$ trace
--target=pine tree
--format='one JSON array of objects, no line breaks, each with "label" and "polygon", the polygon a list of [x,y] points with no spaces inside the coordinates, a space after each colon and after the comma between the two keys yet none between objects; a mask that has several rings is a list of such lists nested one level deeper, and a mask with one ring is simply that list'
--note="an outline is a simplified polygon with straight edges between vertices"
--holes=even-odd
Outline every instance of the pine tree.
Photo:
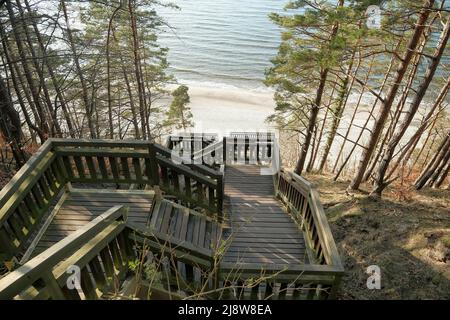
[{"label": "pine tree", "polygon": [[190,99],[188,92],[188,86],[182,85],[176,89],[172,92],[173,100],[167,112],[167,120],[165,121],[165,125],[170,127],[174,127],[177,129],[182,129],[186,131],[189,128],[194,126],[194,122],[192,120],[193,116],[188,106]]},{"label": "pine tree", "polygon": [[362,36],[364,30],[357,27],[358,13],[350,6],[344,6],[344,1],[340,0],[335,4],[324,2],[313,4],[308,1],[292,1],[286,6],[286,10],[292,10],[296,13],[289,15],[272,14],[271,19],[278,25],[283,28],[282,40],[277,57],[272,61],[273,67],[266,73],[266,84],[275,87],[276,114],[268,119],[275,120],[280,124],[287,124],[291,127],[298,126],[295,130],[304,136],[295,172],[299,174],[303,171],[307,155],[313,139],[319,112],[324,108],[322,102],[327,86],[330,82],[329,74],[338,72],[338,67],[346,62],[346,53],[351,50],[355,41]]}]

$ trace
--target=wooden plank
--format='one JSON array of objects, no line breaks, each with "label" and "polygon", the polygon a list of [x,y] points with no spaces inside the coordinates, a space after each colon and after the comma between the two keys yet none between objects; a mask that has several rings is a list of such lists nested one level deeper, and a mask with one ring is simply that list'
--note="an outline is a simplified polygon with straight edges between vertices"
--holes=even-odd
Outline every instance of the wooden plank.
[{"label": "wooden plank", "polygon": [[158,215],[156,220],[155,221],[154,229],[157,230],[159,230],[161,226],[163,218],[164,218],[164,213],[166,212],[166,208],[169,206],[168,202],[164,201],[163,201],[158,211]]},{"label": "wooden plank", "polygon": [[173,208],[173,206],[169,203],[168,203],[165,208],[165,210],[163,214],[163,217],[161,221],[160,227],[157,226],[156,230],[159,230],[161,233],[166,234],[168,230],[170,220]]},{"label": "wooden plank", "polygon": [[[164,209],[160,207],[163,205],[163,202],[159,201],[157,201],[152,205],[151,214],[149,225],[151,228],[155,228],[158,217],[159,219],[160,212],[164,210]],[[164,205],[165,207],[165,202]]]},{"label": "wooden plank", "polygon": [[194,222],[192,232],[192,237],[191,235],[193,245],[198,247],[200,228],[201,220],[202,220],[201,218],[197,216],[194,216],[192,217]]},{"label": "wooden plank", "polygon": [[197,245],[203,247],[204,247],[206,230],[206,221],[205,219],[201,219],[200,222],[198,234]]},{"label": "wooden plank", "polygon": [[191,218],[187,209],[185,209],[183,213],[183,218],[180,231],[178,238],[183,241],[185,240],[187,236],[187,232],[188,226],[189,218]]}]

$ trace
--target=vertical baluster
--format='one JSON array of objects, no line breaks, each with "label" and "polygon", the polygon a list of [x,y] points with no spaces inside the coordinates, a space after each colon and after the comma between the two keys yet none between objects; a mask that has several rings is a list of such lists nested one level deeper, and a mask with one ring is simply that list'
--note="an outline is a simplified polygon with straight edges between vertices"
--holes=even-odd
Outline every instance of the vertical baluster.
[{"label": "vertical baluster", "polygon": [[192,198],[191,185],[191,181],[190,177],[189,177],[185,175],[184,177],[185,185],[185,192],[186,196],[190,199]]},{"label": "vertical baluster", "polygon": [[[144,163],[145,161],[144,171],[147,178],[150,182],[151,185],[155,185],[159,184],[159,179],[156,178],[155,177],[152,170],[152,163],[155,162],[156,164],[156,159],[150,160],[152,159],[146,158],[145,157]],[[159,176],[157,177],[159,178]]]},{"label": "vertical baluster", "polygon": [[81,271],[80,280],[80,284],[83,292],[87,300],[94,300],[98,299],[97,293],[94,285],[88,270],[87,267],[83,267]]},{"label": "vertical baluster", "polygon": [[39,215],[39,211],[36,205],[36,203],[31,193],[30,193],[25,196],[24,201],[25,206],[29,209],[28,210],[31,214],[34,220],[36,220],[40,217]]},{"label": "vertical baluster", "polygon": [[280,286],[279,290],[278,299],[283,300],[287,299],[286,298],[288,288],[288,284],[286,283],[281,283]]},{"label": "vertical baluster", "polygon": [[112,170],[113,177],[116,183],[117,181],[117,184],[120,180],[120,176],[118,166],[116,160],[118,160],[114,157],[110,156],[111,157],[108,157],[111,170]]},{"label": "vertical baluster", "polygon": [[108,247],[107,247],[100,251],[100,255],[102,263],[104,267],[108,279],[109,281],[109,278],[113,279],[114,275],[115,275],[113,262],[109,252]]},{"label": "vertical baluster", "polygon": [[259,284],[254,285],[251,289],[250,298],[252,300],[258,300],[259,298]]},{"label": "vertical baluster", "polygon": [[124,157],[121,157],[120,160],[121,165],[123,174],[125,177],[125,179],[130,180],[131,178],[130,170],[129,169],[128,158]]},{"label": "vertical baluster", "polygon": [[39,218],[42,214],[43,213],[41,209],[44,208],[45,205],[43,201],[43,195],[42,195],[40,190],[37,185],[36,185],[32,187],[31,191],[34,197],[35,201],[37,205],[38,213]]},{"label": "vertical baluster", "polygon": [[[44,172],[39,179],[37,183],[37,184],[40,188],[42,192],[44,199],[47,200],[51,199],[51,194],[49,184],[46,177],[45,172]],[[45,207],[45,204],[44,205]]]},{"label": "vertical baluster", "polygon": [[312,284],[308,286],[306,286],[307,290],[306,300],[314,300],[314,299],[316,296],[317,285],[316,284]]},{"label": "vertical baluster", "polygon": [[273,289],[274,283],[272,281],[268,281],[266,282],[265,295],[265,299],[272,299]]},{"label": "vertical baluster", "polygon": [[56,182],[58,185],[59,186],[63,185],[65,183],[65,179],[61,172],[61,171],[58,165],[57,158],[55,158],[51,165],[51,169],[53,173],[56,178]]},{"label": "vertical baluster", "polygon": [[109,244],[108,246],[110,250],[116,270],[121,271],[119,272],[123,271],[123,268],[124,266],[121,259],[120,252],[117,245],[116,239],[113,239]]},{"label": "vertical baluster", "polygon": [[301,295],[304,293],[303,290],[304,287],[299,283],[295,283],[294,286],[292,295],[292,299],[296,299],[294,300],[300,299]]},{"label": "vertical baluster", "polygon": [[96,168],[94,162],[93,157],[91,156],[87,156],[85,157],[89,172],[89,176],[92,181],[95,181],[97,178]]},{"label": "vertical baluster", "polygon": [[140,159],[138,158],[134,158],[132,159],[134,170],[135,176],[138,183],[142,183],[143,182],[142,169],[141,171]]},{"label": "vertical baluster", "polygon": [[156,155],[156,151],[153,145],[149,145],[149,156],[150,156],[148,160],[146,158],[146,168],[148,171],[149,178],[151,177],[152,184],[155,185],[159,185],[159,173],[157,159]]},{"label": "vertical baluster", "polygon": [[22,245],[24,240],[26,236],[26,232],[24,232],[23,227],[23,225],[19,219],[16,215],[15,211],[7,220],[12,232],[13,232],[16,237],[17,238],[19,243],[20,243],[19,246]]},{"label": "vertical baluster", "polygon": [[179,193],[180,191],[179,179],[178,172],[174,171],[176,170],[171,170],[171,177],[173,188],[176,193]]},{"label": "vertical baluster", "polygon": [[209,186],[207,187],[208,191],[209,207],[212,212],[215,212],[216,210],[216,206],[215,191],[213,187]]},{"label": "vertical baluster", "polygon": [[199,181],[196,182],[197,194],[197,199],[200,204],[203,204],[204,202],[204,198],[205,198],[203,186]]},{"label": "vertical baluster", "polygon": [[161,177],[163,181],[163,186],[167,189],[169,189],[170,185],[169,184],[169,171],[167,167],[161,166]]},{"label": "vertical baluster", "polygon": [[6,222],[4,225],[0,227],[0,251],[3,255],[5,253],[8,258],[16,254],[16,247],[13,243],[13,241],[5,228],[6,224]]},{"label": "vertical baluster", "polygon": [[54,196],[58,189],[56,184],[56,180],[57,180],[54,175],[51,168],[51,164],[46,170],[44,173],[45,176],[47,181],[47,185],[50,187],[51,195]]},{"label": "vertical baluster", "polygon": [[85,179],[85,170],[81,156],[73,156],[74,159],[78,174],[78,177],[83,180]]},{"label": "vertical baluster", "polygon": [[74,177],[75,178],[72,164],[71,159],[69,156],[63,156],[62,160],[63,160],[65,170],[69,179],[69,181],[73,181]]},{"label": "vertical baluster", "polygon": [[102,269],[98,256],[95,256],[89,263],[89,267],[91,271],[96,284],[97,288],[101,289],[106,286],[107,280],[104,272]]},{"label": "vertical baluster", "polygon": [[97,159],[99,166],[101,174],[103,180],[109,180],[109,177],[107,167],[105,160],[105,158],[101,156],[98,156]]}]

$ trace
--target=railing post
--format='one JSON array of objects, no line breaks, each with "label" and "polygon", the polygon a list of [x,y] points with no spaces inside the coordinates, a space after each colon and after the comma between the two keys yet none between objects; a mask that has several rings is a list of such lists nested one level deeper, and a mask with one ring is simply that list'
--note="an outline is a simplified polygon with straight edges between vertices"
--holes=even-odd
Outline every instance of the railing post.
[{"label": "railing post", "polygon": [[151,181],[152,185],[159,185],[159,174],[156,156],[156,151],[152,142],[149,146],[149,154],[150,158],[149,160],[151,177],[149,177]]},{"label": "railing post", "polygon": [[223,159],[223,163],[224,165],[226,164],[227,156],[227,141],[225,135],[223,138],[223,156],[222,154]]},{"label": "railing post", "polygon": [[219,223],[222,223],[223,219],[223,208],[224,188],[224,176],[223,174],[217,177],[217,207],[218,219]]}]

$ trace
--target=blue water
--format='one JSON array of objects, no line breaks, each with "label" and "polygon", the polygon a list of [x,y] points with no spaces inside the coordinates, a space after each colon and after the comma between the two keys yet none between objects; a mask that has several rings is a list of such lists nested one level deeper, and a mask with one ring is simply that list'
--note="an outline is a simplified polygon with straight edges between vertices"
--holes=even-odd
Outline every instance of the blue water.
[{"label": "blue water", "polygon": [[[174,74],[181,83],[207,85],[223,87],[230,86],[254,89],[258,88],[266,89],[262,82],[264,78],[264,71],[271,66],[270,60],[276,55],[280,41],[281,30],[267,17],[272,12],[284,13],[283,8],[288,1],[283,0],[166,0],[179,6],[181,10],[177,10],[166,8],[158,8],[158,12],[170,24],[173,29],[167,28],[160,36],[160,43],[169,48],[170,72]],[[449,70],[443,70],[441,66],[449,64],[449,53],[446,53],[435,77],[441,77],[447,75]],[[437,42],[440,33],[434,33],[431,45]],[[427,64],[422,64],[421,69],[425,70]]]},{"label": "blue water", "polygon": [[233,86],[245,88],[263,88],[264,70],[271,66],[270,59],[276,55],[280,39],[280,30],[268,19],[268,14],[272,12],[282,12],[286,0],[187,0],[176,0],[172,2],[178,5],[182,10],[176,10],[164,8],[158,9],[158,13],[164,17],[174,30],[167,29],[160,37],[161,44],[169,48],[170,72],[174,73],[180,82],[222,86]]}]

